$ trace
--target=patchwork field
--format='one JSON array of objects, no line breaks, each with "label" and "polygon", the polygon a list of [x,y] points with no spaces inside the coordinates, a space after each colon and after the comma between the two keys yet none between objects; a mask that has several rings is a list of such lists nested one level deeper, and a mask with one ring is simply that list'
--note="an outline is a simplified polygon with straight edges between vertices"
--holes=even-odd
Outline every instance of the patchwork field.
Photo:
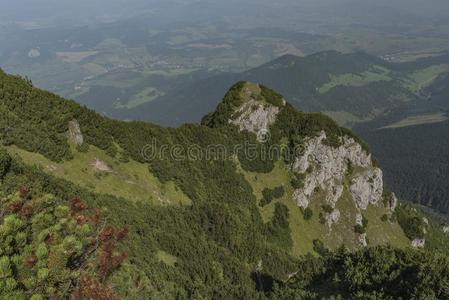
[{"label": "patchwork field", "polygon": [[381,81],[388,81],[393,80],[388,69],[378,66],[373,66],[370,70],[363,72],[359,74],[345,74],[336,76],[331,74],[330,77],[330,82],[329,82],[318,88],[318,92],[322,94],[327,92],[333,88],[337,86],[343,85],[348,86],[362,86],[372,82]]},{"label": "patchwork field", "polygon": [[98,53],[98,51],[83,51],[81,52],[56,52],[56,55],[65,62],[70,63],[78,63],[85,59]]},{"label": "patchwork field", "polygon": [[165,95],[165,93],[160,91],[155,88],[151,87],[149,87],[145,89],[138,93],[129,100],[126,104],[118,103],[114,106],[117,108],[126,108],[131,109],[138,106],[148,102],[150,102],[156,99],[161,96]]},{"label": "patchwork field", "polygon": [[434,80],[438,78],[439,75],[449,70],[449,65],[445,64],[438,65],[434,65],[424,69],[415,72],[409,75],[409,79],[413,82],[407,83],[407,87],[413,91],[413,92],[417,92],[422,89],[430,85]]},{"label": "patchwork field", "polygon": [[446,113],[434,113],[430,114],[426,114],[414,116],[410,116],[390,125],[383,127],[384,128],[399,128],[417,125],[436,123],[444,122],[445,121],[449,119]]}]

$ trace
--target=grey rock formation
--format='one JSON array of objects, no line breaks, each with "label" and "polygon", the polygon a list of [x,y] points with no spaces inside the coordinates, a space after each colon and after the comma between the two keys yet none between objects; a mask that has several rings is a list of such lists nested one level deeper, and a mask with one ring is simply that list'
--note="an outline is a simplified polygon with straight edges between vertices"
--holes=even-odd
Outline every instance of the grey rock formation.
[{"label": "grey rock formation", "polygon": [[367,241],[367,237],[366,233],[362,233],[364,234],[360,234],[358,237],[358,240],[361,246],[363,247],[367,247],[368,245]]},{"label": "grey rock formation", "polygon": [[338,200],[342,196],[344,189],[342,185],[331,185],[333,186],[329,186],[326,191],[326,202],[334,209]]},{"label": "grey rock formation", "polygon": [[110,166],[105,162],[97,158],[91,163],[91,164],[93,168],[95,171],[106,172],[112,172],[112,170]]},{"label": "grey rock formation", "polygon": [[449,226],[444,226],[443,228],[443,232],[446,234],[449,234]]},{"label": "grey rock formation", "polygon": [[356,220],[355,224],[358,225],[363,226],[363,218],[362,214],[358,213],[356,215]]},{"label": "grey rock formation", "polygon": [[341,214],[339,210],[338,209],[334,209],[331,213],[326,215],[326,222],[330,230],[333,224],[337,224],[340,219]]},{"label": "grey rock formation", "polygon": [[254,99],[250,99],[250,100],[244,103],[235,113],[235,117],[229,122],[238,126],[241,131],[248,131],[257,134],[259,139],[259,133],[267,133],[271,125],[275,123],[276,117],[280,110],[279,107],[273,106]]},{"label": "grey rock formation", "polygon": [[68,137],[70,142],[78,146],[82,145],[84,141],[84,138],[82,134],[80,126],[77,120],[73,120],[69,122],[68,127],[69,128],[68,133]]},{"label": "grey rock formation", "polygon": [[[363,247],[367,247],[367,234],[365,233],[358,235],[358,240],[359,244]],[[363,226],[363,216],[360,212],[356,214],[356,219],[355,224],[358,225]]]},{"label": "grey rock formation", "polygon": [[[303,188],[295,190],[293,194],[293,198],[299,207],[307,208],[311,197],[318,188],[325,192],[327,203],[334,207],[344,191],[343,180],[345,178],[349,163],[360,168],[372,168],[371,156],[363,150],[361,146],[351,138],[345,136],[342,140],[342,145],[337,148],[327,145],[322,141],[326,139],[326,132],[321,132],[320,136],[309,139],[305,144],[301,156],[296,158],[291,170],[300,174],[307,174],[304,180],[304,184]],[[377,181],[375,190],[382,189],[382,175],[379,169],[375,174],[380,175],[380,187]],[[377,198],[377,195],[373,198]]]},{"label": "grey rock formation", "polygon": [[398,199],[394,193],[392,193],[389,197],[386,202],[386,207],[392,212],[394,212],[396,208],[398,203]]},{"label": "grey rock formation", "polygon": [[382,171],[378,168],[373,168],[366,171],[362,173],[357,175],[351,180],[350,191],[356,203],[357,207],[363,210],[367,208],[369,204],[375,204],[379,202],[382,198],[383,190],[383,184]]},{"label": "grey rock formation", "polygon": [[424,239],[416,239],[411,242],[412,246],[412,247],[417,248],[424,248],[425,246],[426,240]]}]

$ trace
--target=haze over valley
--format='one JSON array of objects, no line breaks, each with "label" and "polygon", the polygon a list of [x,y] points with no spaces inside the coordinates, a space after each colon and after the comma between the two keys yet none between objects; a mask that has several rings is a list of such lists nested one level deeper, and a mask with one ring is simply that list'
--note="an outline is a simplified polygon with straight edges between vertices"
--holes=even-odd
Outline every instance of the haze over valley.
[{"label": "haze over valley", "polygon": [[446,0],[276,0],[38,0],[0,1],[0,299],[69,299],[73,300],[158,299],[251,299],[266,300],[331,299],[449,299],[449,6]]}]

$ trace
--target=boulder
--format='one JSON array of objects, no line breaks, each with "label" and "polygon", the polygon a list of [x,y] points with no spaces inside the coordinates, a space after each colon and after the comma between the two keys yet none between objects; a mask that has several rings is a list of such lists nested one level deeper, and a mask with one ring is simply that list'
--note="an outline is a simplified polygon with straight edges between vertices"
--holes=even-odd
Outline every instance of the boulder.
[{"label": "boulder", "polygon": [[82,145],[84,141],[84,138],[82,134],[80,126],[77,120],[74,119],[68,123],[68,137],[70,142],[78,146]]},{"label": "boulder", "polygon": [[417,248],[424,248],[425,246],[426,240],[424,239],[415,239],[411,242],[412,246],[412,247]]},{"label": "boulder", "polygon": [[339,210],[338,209],[334,209],[332,212],[326,215],[326,222],[330,230],[333,224],[337,224],[339,222],[341,214]]},{"label": "boulder", "polygon": [[362,233],[364,234],[360,234],[358,237],[358,240],[361,246],[363,247],[367,247],[368,245],[367,241],[367,237],[366,233]]},{"label": "boulder", "polygon": [[356,203],[357,207],[363,210],[367,209],[369,204],[377,204],[382,198],[383,190],[383,186],[382,171],[378,168],[373,168],[355,176],[351,181],[350,190],[352,196]]}]

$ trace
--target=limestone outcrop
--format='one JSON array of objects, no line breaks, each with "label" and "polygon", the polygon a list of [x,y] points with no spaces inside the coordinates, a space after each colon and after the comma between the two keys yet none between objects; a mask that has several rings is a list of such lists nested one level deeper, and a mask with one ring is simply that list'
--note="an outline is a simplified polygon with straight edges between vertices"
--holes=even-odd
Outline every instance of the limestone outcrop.
[{"label": "limestone outcrop", "polygon": [[446,234],[449,234],[449,226],[444,226],[443,228],[443,232]]},{"label": "limestone outcrop", "polygon": [[363,247],[367,247],[368,245],[367,238],[367,234],[365,233],[358,235],[358,240],[361,246]]},{"label": "limestone outcrop", "polygon": [[326,135],[324,131],[319,136],[309,139],[305,144],[301,156],[297,157],[292,167],[293,172],[300,174],[305,174],[303,187],[294,191],[293,197],[298,206],[303,208],[307,208],[312,195],[318,190],[324,191],[327,203],[334,208],[344,191],[344,186],[343,182],[347,175],[349,168],[356,168],[364,170],[360,173],[358,173],[351,179],[350,191],[358,208],[365,210],[370,203],[374,204],[382,199],[383,187],[382,171],[372,165],[371,157],[354,139],[347,137],[342,138],[342,145],[338,147],[333,147],[325,143]]},{"label": "limestone outcrop", "polygon": [[386,199],[386,204],[387,208],[389,208],[391,212],[394,212],[398,204],[398,200],[397,196],[393,193],[390,193],[392,194]]},{"label": "limestone outcrop", "polygon": [[326,222],[330,230],[332,226],[332,225],[338,223],[338,222],[340,219],[341,214],[339,210],[338,209],[334,209],[332,212],[326,215]]},{"label": "limestone outcrop", "polygon": [[415,239],[411,242],[412,246],[412,247],[417,248],[424,248],[425,246],[426,240],[424,239]]},{"label": "limestone outcrop", "polygon": [[84,138],[82,134],[80,126],[77,120],[74,119],[68,123],[68,137],[70,142],[78,146],[82,145],[84,141]]},{"label": "limestone outcrop", "polygon": [[369,204],[375,204],[382,199],[383,189],[383,180],[382,171],[378,168],[374,168],[365,171],[357,175],[351,180],[350,191],[354,200],[355,200],[357,207],[363,210],[367,209]]},{"label": "limestone outcrop", "polygon": [[271,125],[275,123],[276,117],[280,110],[280,108],[272,105],[270,105],[254,99],[251,99],[246,102],[235,112],[234,117],[230,122],[238,126],[241,131],[248,131],[254,133],[258,135],[262,132],[268,132]]}]

